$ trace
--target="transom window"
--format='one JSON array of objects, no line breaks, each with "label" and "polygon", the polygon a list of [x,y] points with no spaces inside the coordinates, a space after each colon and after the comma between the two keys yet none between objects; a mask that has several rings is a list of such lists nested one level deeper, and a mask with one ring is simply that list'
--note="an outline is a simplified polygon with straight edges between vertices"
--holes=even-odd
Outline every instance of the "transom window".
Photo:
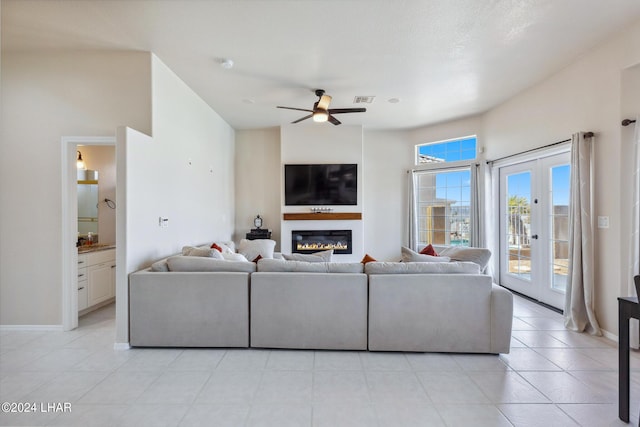
[{"label": "transom window", "polygon": [[416,164],[439,163],[462,161],[466,160],[469,161],[476,159],[476,149],[477,141],[475,136],[461,138],[422,144],[416,146]]}]

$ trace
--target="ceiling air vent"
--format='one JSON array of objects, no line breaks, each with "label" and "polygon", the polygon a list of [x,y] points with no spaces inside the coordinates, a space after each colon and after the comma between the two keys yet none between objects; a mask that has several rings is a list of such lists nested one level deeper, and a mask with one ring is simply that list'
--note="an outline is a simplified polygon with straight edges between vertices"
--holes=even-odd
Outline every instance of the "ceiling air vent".
[{"label": "ceiling air vent", "polygon": [[353,103],[356,104],[368,103],[369,104],[373,103],[375,96],[355,96],[354,99]]}]

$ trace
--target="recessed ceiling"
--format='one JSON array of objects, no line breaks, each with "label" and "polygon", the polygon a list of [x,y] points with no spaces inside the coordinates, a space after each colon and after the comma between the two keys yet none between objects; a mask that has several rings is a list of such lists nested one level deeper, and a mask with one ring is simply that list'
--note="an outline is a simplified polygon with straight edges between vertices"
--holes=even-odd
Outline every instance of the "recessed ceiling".
[{"label": "recessed ceiling", "polygon": [[[298,118],[296,111],[278,110],[275,105],[309,108],[317,99],[312,90],[320,87],[333,97],[332,108],[352,108],[356,96],[376,96],[366,113],[342,115],[339,119],[346,124],[360,124],[373,129],[408,129],[484,112],[557,71],[610,36],[640,19],[640,1],[634,0],[439,0],[435,1],[399,0],[317,0],[295,1],[257,0],[200,1],[150,0],[105,1],[97,0],[2,0],[2,47],[4,51],[88,49],[152,51],[236,130],[280,126]],[[224,58],[233,60],[233,68],[225,69],[220,66]],[[400,98],[398,103],[386,101]]]}]

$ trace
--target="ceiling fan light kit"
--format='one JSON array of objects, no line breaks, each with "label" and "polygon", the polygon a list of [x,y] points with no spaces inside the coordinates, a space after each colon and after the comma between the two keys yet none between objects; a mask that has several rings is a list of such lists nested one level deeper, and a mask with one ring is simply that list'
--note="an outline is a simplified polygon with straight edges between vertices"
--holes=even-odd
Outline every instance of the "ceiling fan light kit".
[{"label": "ceiling fan light kit", "polygon": [[318,123],[327,121],[329,116],[328,112],[325,110],[318,110],[313,113],[313,121]]},{"label": "ceiling fan light kit", "polygon": [[329,107],[332,97],[328,95],[325,95],[325,91],[321,89],[316,89],[315,93],[319,98],[317,102],[315,102],[312,109],[304,109],[291,107],[277,106],[277,108],[308,112],[309,114],[290,123],[293,124],[298,123],[312,117],[314,122],[324,122],[328,121],[334,125],[338,125],[342,123],[333,116],[336,114],[366,112],[366,108],[350,108],[330,109]]}]

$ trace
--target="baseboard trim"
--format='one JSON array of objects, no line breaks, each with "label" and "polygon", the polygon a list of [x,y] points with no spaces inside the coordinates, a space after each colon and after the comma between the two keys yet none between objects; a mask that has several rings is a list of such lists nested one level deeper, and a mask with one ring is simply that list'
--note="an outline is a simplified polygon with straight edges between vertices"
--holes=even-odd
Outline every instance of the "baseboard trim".
[{"label": "baseboard trim", "polygon": [[60,332],[64,331],[63,325],[0,325],[0,332],[26,331],[43,332]]},{"label": "baseboard trim", "polygon": [[609,339],[617,343],[618,341],[618,335],[614,335],[614,334],[603,329],[601,329],[601,333],[602,332],[604,337]]},{"label": "baseboard trim", "polygon": [[116,342],[115,344],[114,342],[114,350],[119,351],[125,350],[129,350],[131,347],[129,343],[128,342],[124,343],[120,343]]}]

